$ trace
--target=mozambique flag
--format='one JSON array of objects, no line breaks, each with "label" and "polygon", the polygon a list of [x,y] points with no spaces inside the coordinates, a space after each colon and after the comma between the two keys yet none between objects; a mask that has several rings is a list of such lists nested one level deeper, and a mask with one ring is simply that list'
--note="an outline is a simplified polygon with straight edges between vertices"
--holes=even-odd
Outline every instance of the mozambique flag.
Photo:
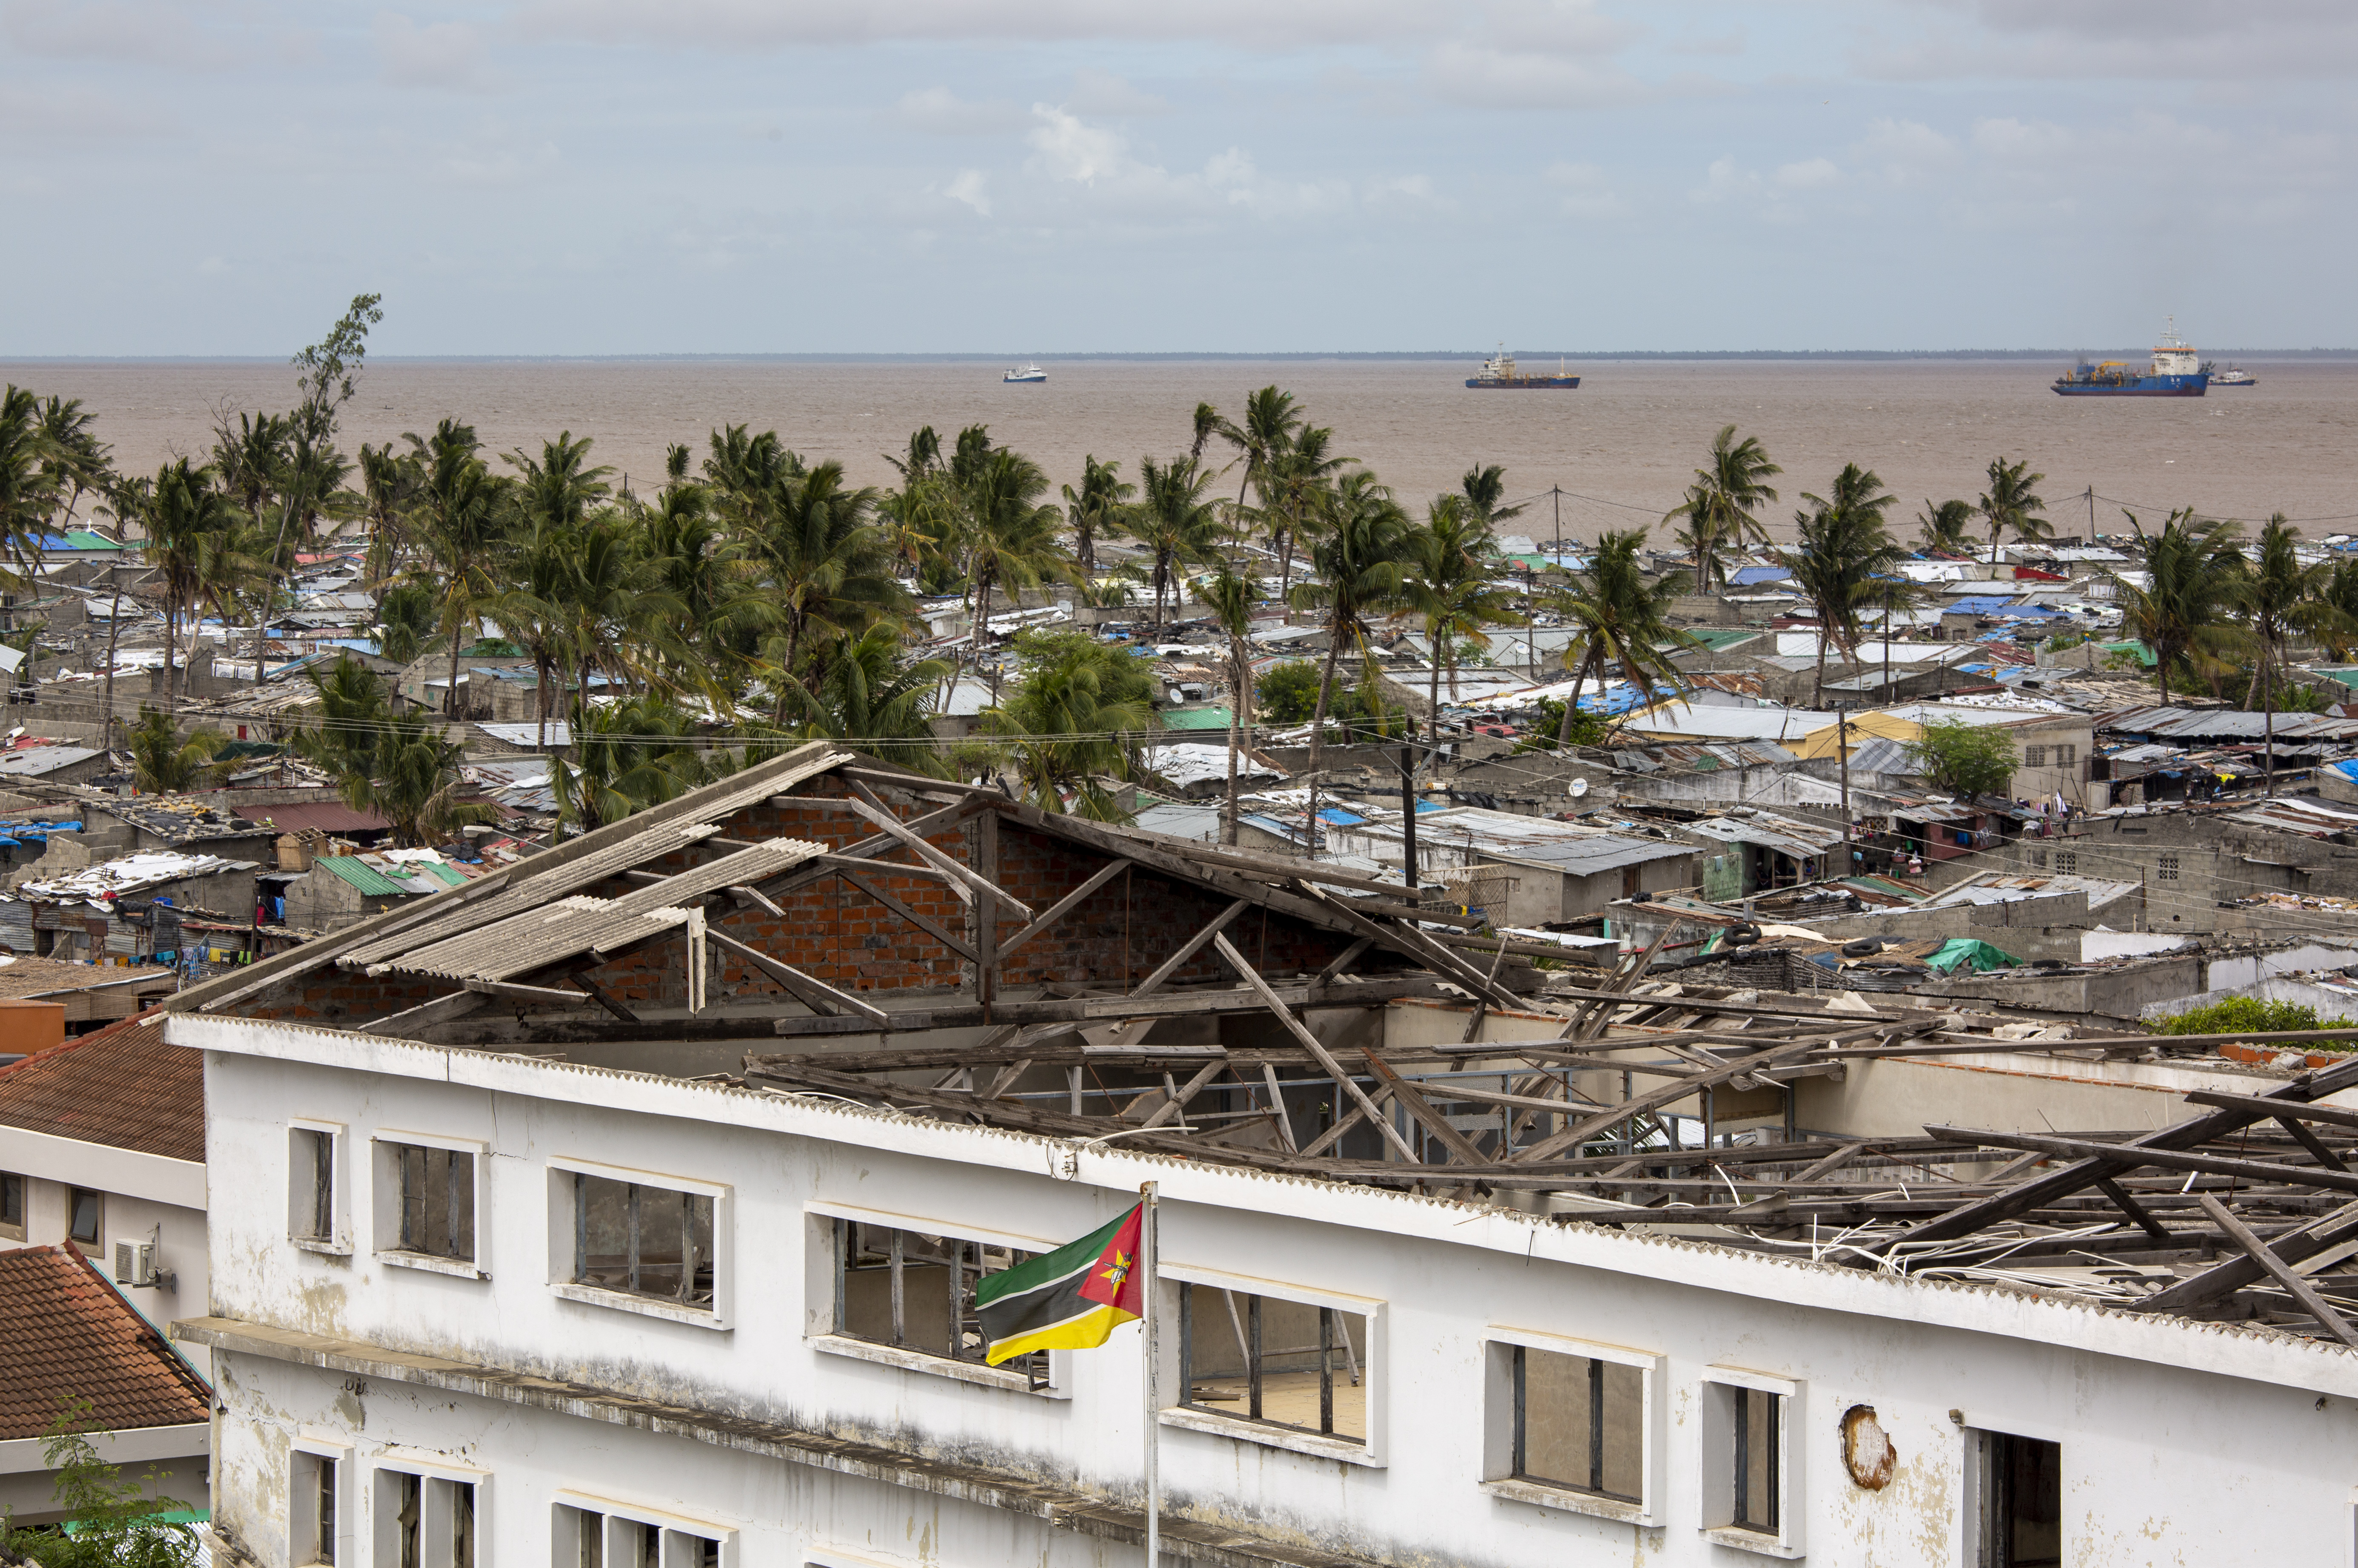
[{"label": "mozambique flag", "polygon": [[1143,1205],[1090,1234],[1020,1265],[985,1277],[977,1286],[975,1298],[990,1366],[1041,1348],[1094,1348],[1105,1343],[1115,1327],[1143,1315],[1143,1281],[1138,1272]]}]

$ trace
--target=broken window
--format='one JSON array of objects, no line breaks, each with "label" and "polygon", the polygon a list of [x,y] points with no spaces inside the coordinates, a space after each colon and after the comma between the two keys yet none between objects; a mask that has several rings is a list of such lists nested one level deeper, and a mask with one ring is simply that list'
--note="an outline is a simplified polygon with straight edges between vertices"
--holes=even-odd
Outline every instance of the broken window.
[{"label": "broken window", "polygon": [[84,1251],[100,1249],[103,1227],[103,1196],[94,1190],[70,1186],[67,1190],[68,1239]]},{"label": "broken window", "polygon": [[1369,1344],[1368,1315],[1311,1303],[1203,1285],[1182,1284],[1179,1292],[1184,1406],[1365,1444],[1368,1433],[1364,1354]]},{"label": "broken window", "polygon": [[20,1240],[26,1238],[25,1221],[27,1181],[22,1174],[12,1173],[0,1173],[0,1233],[5,1233],[7,1238]]},{"label": "broken window", "polygon": [[[975,1289],[984,1277],[1030,1260],[1034,1253],[951,1237],[840,1219],[834,1221],[837,1261],[835,1333],[845,1336],[977,1364],[984,1363],[986,1347],[975,1303]],[[1033,1390],[1049,1387],[1049,1353],[1039,1350],[1001,1364],[1002,1369],[1026,1375]]]},{"label": "broken window", "polygon": [[713,1197],[656,1185],[573,1172],[573,1283],[709,1310],[714,1301]]},{"label": "broken window", "polygon": [[1979,1433],[1979,1505],[1976,1521],[1978,1542],[1975,1568],[2051,1568],[2061,1563],[2061,1460],[2060,1444],[1993,1432]]},{"label": "broken window", "polygon": [[339,1521],[338,1491],[339,1461],[332,1456],[297,1450],[292,1455],[289,1495],[290,1561],[298,1565],[319,1564],[332,1568],[337,1562]]},{"label": "broken window", "polygon": [[393,1142],[380,1144],[396,1195],[393,1246],[399,1250],[462,1261],[475,1260],[476,1156],[469,1151]]},{"label": "broken window", "polygon": [[376,1547],[373,1568],[475,1568],[477,1547],[477,1487],[475,1482],[382,1467],[376,1471]]},{"label": "broken window", "polygon": [[1631,1503],[1642,1502],[1644,1373],[1639,1367],[1517,1345],[1507,1347],[1511,1357],[1511,1477]]},{"label": "broken window", "polygon": [[1739,1387],[1733,1390],[1734,1502],[1729,1523],[1736,1528],[1775,1535],[1780,1527],[1783,1396],[1760,1390]]},{"label": "broken window", "polygon": [[554,1568],[720,1568],[728,1532],[716,1528],[708,1531],[614,1513],[559,1505],[556,1511]]},{"label": "broken window", "polygon": [[338,1200],[336,1173],[338,1134],[330,1129],[297,1126],[289,1130],[288,1211],[289,1235],[296,1239],[330,1248],[337,1242]]},{"label": "broken window", "polygon": [[1801,1530],[1792,1501],[1802,1495],[1799,1467],[1801,1452],[1791,1440],[1801,1417],[1801,1383],[1732,1368],[1710,1368],[1704,1373],[1702,1405],[1704,1528],[1724,1543],[1756,1550],[1771,1547],[1780,1555],[1799,1556]]}]

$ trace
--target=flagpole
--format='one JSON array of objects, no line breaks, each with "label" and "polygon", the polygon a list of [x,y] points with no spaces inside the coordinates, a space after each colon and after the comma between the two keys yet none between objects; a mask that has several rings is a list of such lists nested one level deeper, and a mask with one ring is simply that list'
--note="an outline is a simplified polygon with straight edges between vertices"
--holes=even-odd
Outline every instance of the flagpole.
[{"label": "flagpole", "polygon": [[1159,1376],[1158,1203],[1159,1183],[1141,1184],[1141,1262],[1143,1282],[1141,1301],[1143,1334],[1145,1411],[1144,1462],[1145,1509],[1144,1568],[1159,1568]]}]

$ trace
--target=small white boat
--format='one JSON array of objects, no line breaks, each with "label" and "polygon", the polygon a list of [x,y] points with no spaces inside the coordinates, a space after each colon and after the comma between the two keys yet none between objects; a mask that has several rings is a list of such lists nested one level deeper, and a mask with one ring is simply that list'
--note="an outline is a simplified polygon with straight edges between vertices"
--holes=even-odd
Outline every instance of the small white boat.
[{"label": "small white boat", "polygon": [[1048,380],[1047,373],[1035,363],[1027,363],[1022,366],[1007,369],[1002,377],[1003,384],[1022,384],[1044,383]]},{"label": "small white boat", "polygon": [[2232,366],[2223,371],[2213,371],[2209,375],[2209,384],[2213,386],[2248,386],[2256,384],[2256,377],[2240,368]]}]

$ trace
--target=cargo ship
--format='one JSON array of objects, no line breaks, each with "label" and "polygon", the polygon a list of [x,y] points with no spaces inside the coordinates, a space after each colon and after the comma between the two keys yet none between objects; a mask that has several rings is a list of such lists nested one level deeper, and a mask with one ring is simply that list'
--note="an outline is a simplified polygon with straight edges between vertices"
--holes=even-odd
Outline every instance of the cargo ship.
[{"label": "cargo ship", "polygon": [[1466,387],[1479,389],[1574,389],[1581,384],[1579,375],[1563,373],[1561,363],[1557,374],[1525,373],[1519,371],[1516,361],[1500,343],[1498,353],[1485,362],[1479,375],[1466,379]]},{"label": "cargo ship", "polygon": [[2065,396],[2202,396],[2212,379],[2194,351],[2175,333],[2172,317],[2159,344],[2153,350],[2150,371],[2139,373],[2125,362],[2080,362],[2052,384],[2052,391]]}]

